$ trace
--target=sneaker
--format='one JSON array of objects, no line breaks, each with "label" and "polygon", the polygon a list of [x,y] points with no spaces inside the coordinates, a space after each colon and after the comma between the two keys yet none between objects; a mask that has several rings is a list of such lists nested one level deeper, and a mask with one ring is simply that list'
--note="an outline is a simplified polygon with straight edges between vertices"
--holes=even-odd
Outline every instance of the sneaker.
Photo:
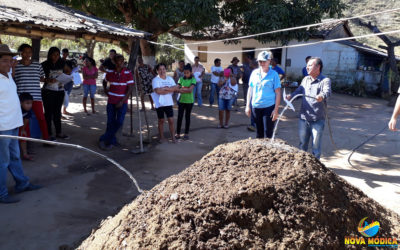
[{"label": "sneaker", "polygon": [[105,151],[110,150],[111,150],[113,146],[111,145],[106,145],[104,141],[99,141],[99,148]]},{"label": "sneaker", "polygon": [[247,131],[248,130],[252,132],[255,132],[256,130],[256,128],[255,127],[250,125],[250,126],[247,127]]},{"label": "sneaker", "polygon": [[39,185],[29,184],[28,186],[20,190],[21,189],[16,189],[15,191],[16,193],[20,193],[28,191],[32,191],[37,190],[42,188],[43,187]]},{"label": "sneaker", "polygon": [[181,138],[179,134],[176,134],[175,137],[175,139],[179,140]]},{"label": "sneaker", "polygon": [[19,202],[20,200],[16,198],[12,197],[8,195],[2,198],[0,198],[0,203],[8,204],[15,203]]}]

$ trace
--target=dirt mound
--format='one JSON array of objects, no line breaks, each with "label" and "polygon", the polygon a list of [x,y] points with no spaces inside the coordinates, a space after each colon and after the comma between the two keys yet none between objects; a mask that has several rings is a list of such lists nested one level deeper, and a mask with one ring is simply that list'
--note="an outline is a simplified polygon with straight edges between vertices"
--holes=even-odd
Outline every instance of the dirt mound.
[{"label": "dirt mound", "polygon": [[314,248],[337,249],[344,248],[344,236],[361,236],[357,231],[358,222],[364,217],[380,222],[379,237],[400,237],[399,217],[370,199],[358,189],[348,184],[312,156],[280,142],[272,145],[266,140],[245,140],[219,146],[181,173],[167,179],[126,206],[114,217],[104,221],[82,244],[79,249],[199,249],[264,249],[295,249]]}]

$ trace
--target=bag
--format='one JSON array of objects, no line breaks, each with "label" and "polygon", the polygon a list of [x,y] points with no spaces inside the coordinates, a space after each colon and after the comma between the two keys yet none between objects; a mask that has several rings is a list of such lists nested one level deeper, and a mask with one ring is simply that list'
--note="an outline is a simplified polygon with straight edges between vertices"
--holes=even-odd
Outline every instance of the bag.
[{"label": "bag", "polygon": [[235,99],[237,96],[237,91],[236,91],[230,87],[230,81],[231,80],[227,81],[226,82],[222,87],[219,92],[219,94],[221,98],[226,100]]}]

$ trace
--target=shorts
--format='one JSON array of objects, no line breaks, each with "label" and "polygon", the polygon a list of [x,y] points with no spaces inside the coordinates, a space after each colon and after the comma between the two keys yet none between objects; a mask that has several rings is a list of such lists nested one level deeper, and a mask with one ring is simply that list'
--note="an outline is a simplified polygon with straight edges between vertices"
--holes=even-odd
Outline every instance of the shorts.
[{"label": "shorts", "polygon": [[221,111],[226,110],[230,111],[232,108],[232,106],[235,100],[234,98],[230,99],[225,99],[219,98],[218,102],[219,110]]},{"label": "shorts", "polygon": [[173,107],[171,106],[165,106],[157,108],[156,109],[158,119],[164,119],[164,113],[166,114],[167,118],[169,118],[173,117]]},{"label": "shorts", "polygon": [[84,96],[86,98],[87,98],[89,93],[90,93],[90,98],[93,99],[96,92],[96,85],[83,84]]}]

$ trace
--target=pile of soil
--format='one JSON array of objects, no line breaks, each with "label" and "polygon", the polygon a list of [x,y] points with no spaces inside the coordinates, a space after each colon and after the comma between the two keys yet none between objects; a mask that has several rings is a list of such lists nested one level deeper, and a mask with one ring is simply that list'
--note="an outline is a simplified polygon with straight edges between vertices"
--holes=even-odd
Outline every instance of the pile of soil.
[{"label": "pile of soil", "polygon": [[244,140],[237,142],[218,146],[211,152],[182,172],[167,179],[149,191],[142,194],[130,204],[125,206],[115,217],[105,220],[81,245],[78,249],[162,249],[170,248],[199,249],[264,249],[297,249],[312,248],[339,249],[344,247],[344,236],[361,236],[357,231],[358,222],[363,218],[380,222],[379,237],[400,237],[399,217],[377,203],[336,175],[311,155],[280,142],[271,143],[267,140]]}]

